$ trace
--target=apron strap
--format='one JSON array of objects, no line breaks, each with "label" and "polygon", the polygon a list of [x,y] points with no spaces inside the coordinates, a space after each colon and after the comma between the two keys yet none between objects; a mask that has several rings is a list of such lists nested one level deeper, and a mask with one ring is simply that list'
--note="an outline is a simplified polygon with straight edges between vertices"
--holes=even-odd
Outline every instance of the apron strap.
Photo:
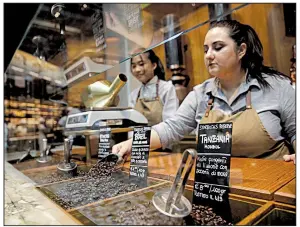
[{"label": "apron strap", "polygon": [[246,109],[251,109],[252,108],[251,101],[251,92],[249,89],[246,96]]},{"label": "apron strap", "polygon": [[[205,117],[208,117],[209,115],[209,113],[213,106],[214,97],[210,95],[210,99],[209,99],[207,108],[205,112]],[[252,108],[251,101],[251,92],[249,89],[246,96],[246,109],[250,109]]]},{"label": "apron strap", "polygon": [[[160,97],[159,96],[159,92],[158,87],[159,80],[158,78],[156,85],[156,98]],[[138,92],[137,98],[136,101],[137,102],[140,96],[140,92],[142,88],[143,87],[141,87]]]},{"label": "apron strap", "polygon": [[137,98],[136,99],[136,103],[138,101],[140,94],[141,87],[138,92]]}]

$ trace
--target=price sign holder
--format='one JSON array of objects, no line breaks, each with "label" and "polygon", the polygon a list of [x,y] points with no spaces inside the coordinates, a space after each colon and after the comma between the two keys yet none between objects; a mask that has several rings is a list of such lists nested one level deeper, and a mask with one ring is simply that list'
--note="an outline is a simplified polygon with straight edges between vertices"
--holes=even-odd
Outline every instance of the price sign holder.
[{"label": "price sign holder", "polygon": [[229,203],[229,189],[230,167],[232,140],[232,123],[213,123],[211,124],[200,124],[198,130],[198,140],[194,187],[193,194],[193,204],[198,205],[210,206],[218,216],[219,215],[226,220],[230,222],[232,221],[231,211]]},{"label": "price sign holder", "polygon": [[[171,188],[163,191],[156,192],[152,199],[153,204],[157,210],[164,214],[168,216],[173,217],[181,218],[189,215],[192,210],[192,206],[189,200],[182,195],[184,191],[187,180],[194,163],[197,154],[196,150],[192,149],[188,149],[184,151],[181,163],[179,167],[174,181]],[[191,155],[191,158],[188,164],[187,164],[188,156]],[[182,180],[180,179],[185,169],[185,172]]]},{"label": "price sign holder", "polygon": [[111,128],[109,127],[100,127],[99,141],[98,148],[98,159],[101,159],[105,157],[110,154],[111,154],[112,150],[111,141]]},{"label": "price sign holder", "polygon": [[96,9],[94,14],[91,17],[91,18],[93,33],[96,45],[96,51],[98,52],[106,48],[105,31],[104,25],[103,10],[101,9]]},{"label": "price sign holder", "polygon": [[134,128],[131,157],[130,168],[130,180],[135,183],[141,186],[147,186],[148,164],[150,145],[151,127],[149,126],[145,126],[143,127],[138,127]]}]

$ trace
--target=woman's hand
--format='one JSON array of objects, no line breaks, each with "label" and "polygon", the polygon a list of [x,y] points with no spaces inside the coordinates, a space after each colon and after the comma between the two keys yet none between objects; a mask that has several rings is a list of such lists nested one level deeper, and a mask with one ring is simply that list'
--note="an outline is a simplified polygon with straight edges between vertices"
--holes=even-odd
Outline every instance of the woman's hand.
[{"label": "woman's hand", "polygon": [[284,155],[283,157],[284,161],[290,162],[288,161],[293,161],[295,165],[296,161],[295,154],[291,154],[293,155]]},{"label": "woman's hand", "polygon": [[132,149],[132,139],[128,139],[130,140],[127,140],[123,142],[117,144],[112,147],[112,152],[113,154],[117,154],[122,157],[124,158],[130,154]]}]

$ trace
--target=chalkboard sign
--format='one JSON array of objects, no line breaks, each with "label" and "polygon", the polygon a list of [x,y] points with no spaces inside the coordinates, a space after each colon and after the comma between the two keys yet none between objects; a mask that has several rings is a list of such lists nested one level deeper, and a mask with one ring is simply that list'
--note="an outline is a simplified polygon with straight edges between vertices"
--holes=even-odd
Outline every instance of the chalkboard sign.
[{"label": "chalkboard sign", "polygon": [[98,158],[101,159],[105,157],[110,154],[112,150],[111,143],[111,128],[109,127],[101,127],[100,130],[99,138],[98,153]]},{"label": "chalkboard sign", "polygon": [[103,14],[102,10],[98,9],[96,9],[94,14],[91,17],[92,26],[94,38],[96,43],[96,51],[98,52],[106,48],[105,36],[104,23]]},{"label": "chalkboard sign", "polygon": [[209,206],[219,215],[228,221],[231,221],[231,217],[228,194],[229,190],[230,164],[232,140],[232,123],[214,123],[212,124],[200,124],[198,131],[198,139],[197,156],[195,172],[195,177],[193,199],[193,204]]},{"label": "chalkboard sign", "polygon": [[138,127],[134,128],[132,147],[131,155],[130,172],[130,179],[135,183],[142,186],[147,186],[148,165],[148,161],[150,146],[151,127],[147,126],[143,127]]}]

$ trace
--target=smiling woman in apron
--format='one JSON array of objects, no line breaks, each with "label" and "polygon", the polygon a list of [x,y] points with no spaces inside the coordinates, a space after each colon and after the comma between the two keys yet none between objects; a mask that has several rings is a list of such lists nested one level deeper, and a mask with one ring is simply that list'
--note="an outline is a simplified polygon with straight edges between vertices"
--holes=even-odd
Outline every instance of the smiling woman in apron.
[{"label": "smiling woman in apron", "polygon": [[[273,69],[263,65],[263,47],[255,31],[248,25],[242,24],[234,20],[225,20],[213,23],[205,37],[204,46],[204,59],[207,70],[212,77],[194,88],[185,99],[173,117],[153,127],[151,134],[151,148],[165,147],[173,141],[182,139],[184,135],[189,133],[203,123],[210,123],[233,122],[232,146],[232,156],[257,158],[293,160],[295,164],[295,155],[290,145],[292,143],[295,151],[296,134],[295,111],[295,93],[288,77]],[[113,153],[125,154],[131,151],[131,140],[113,146]]]},{"label": "smiling woman in apron", "polygon": [[[132,107],[144,115],[148,120],[148,125],[152,126],[161,122],[173,116],[178,108],[179,104],[175,89],[171,81],[167,82],[165,80],[165,73],[162,65],[159,59],[152,50],[146,52],[132,58],[131,61],[131,71],[135,78],[139,80],[142,84],[130,94],[129,106]],[[139,53],[146,49],[139,49],[134,52]]]}]

